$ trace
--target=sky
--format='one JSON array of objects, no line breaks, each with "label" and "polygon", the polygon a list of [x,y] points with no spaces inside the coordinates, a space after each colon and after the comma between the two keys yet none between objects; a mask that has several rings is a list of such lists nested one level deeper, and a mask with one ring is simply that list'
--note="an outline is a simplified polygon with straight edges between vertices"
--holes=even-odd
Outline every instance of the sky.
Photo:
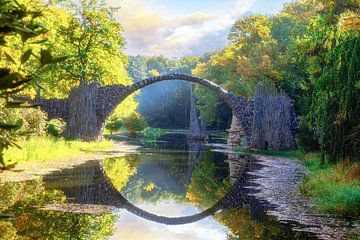
[{"label": "sky", "polygon": [[275,14],[281,10],[283,4],[290,0],[107,0],[110,6],[121,7],[115,14],[116,19],[122,24],[124,30],[123,34],[127,42],[125,52],[128,55],[145,55],[149,56],[160,55],[164,55],[168,57],[180,57],[188,55],[201,55],[218,50],[226,45],[228,32],[233,23],[242,16],[253,13]]},{"label": "sky", "polygon": [[[110,240],[124,239],[141,240],[189,240],[191,239],[204,240],[214,239],[219,240],[226,240],[227,238],[228,229],[217,222],[211,217],[206,218],[190,224],[180,225],[165,225],[149,221],[141,218],[130,213],[125,210],[121,210],[117,213],[118,217],[118,220],[115,224],[114,234],[110,238]],[[146,203],[138,205],[137,206],[145,210],[158,215],[172,217],[186,216],[198,213],[199,209],[192,205],[177,204],[173,202],[161,202],[156,204]]]}]

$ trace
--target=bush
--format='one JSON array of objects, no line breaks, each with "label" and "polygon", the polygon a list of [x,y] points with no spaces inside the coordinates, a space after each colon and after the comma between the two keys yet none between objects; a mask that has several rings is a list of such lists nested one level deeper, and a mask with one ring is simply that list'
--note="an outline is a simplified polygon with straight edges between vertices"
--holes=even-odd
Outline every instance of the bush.
[{"label": "bush", "polygon": [[26,137],[27,136],[45,136],[46,134],[47,114],[38,109],[34,108],[22,108],[15,111],[17,111],[16,115],[23,120],[23,125],[21,129],[21,131],[27,133]]},{"label": "bush", "polygon": [[133,137],[136,136],[136,132],[144,130],[147,126],[147,124],[143,117],[140,114],[134,113],[128,117],[124,119],[123,123],[126,128],[129,132],[129,135]]},{"label": "bush", "polygon": [[311,130],[307,122],[304,118],[300,120],[300,122],[297,134],[297,142],[298,146],[306,151],[306,152],[311,151],[318,150],[319,148],[319,144],[315,136],[314,131]]},{"label": "bush", "polygon": [[118,118],[113,118],[115,119],[110,118],[106,124],[105,127],[106,130],[110,131],[111,134],[113,134],[113,132],[118,132],[122,126],[123,125],[123,121],[122,120]]},{"label": "bush", "polygon": [[163,135],[164,135],[165,131],[163,129],[157,128],[146,127],[142,132],[142,134],[146,142],[154,142],[160,137]]},{"label": "bush", "polygon": [[9,161],[5,161],[3,151],[11,147],[19,147],[22,146],[16,142],[20,139],[27,140],[33,136],[37,136],[42,137],[46,135],[45,127],[46,125],[47,115],[43,112],[37,109],[33,108],[6,108],[5,101],[1,99],[0,104],[0,121],[2,126],[0,129],[0,171],[9,167],[14,167],[16,163]]},{"label": "bush", "polygon": [[65,129],[66,125],[66,123],[61,119],[51,119],[47,124],[47,131],[51,136],[58,137],[62,136],[63,133]]},{"label": "bush", "polygon": [[330,213],[334,213],[346,216],[358,217],[360,213],[360,164],[351,162],[342,162],[334,165],[327,163],[322,165],[321,161],[320,154],[307,154],[304,160],[304,164],[311,173],[306,177],[301,189],[305,195],[313,197],[318,208],[323,211]]}]

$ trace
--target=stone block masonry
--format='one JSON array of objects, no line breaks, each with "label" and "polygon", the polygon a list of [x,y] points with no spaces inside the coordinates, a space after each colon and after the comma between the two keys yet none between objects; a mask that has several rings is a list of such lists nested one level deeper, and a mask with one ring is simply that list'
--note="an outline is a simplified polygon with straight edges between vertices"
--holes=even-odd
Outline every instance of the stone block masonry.
[{"label": "stone block masonry", "polygon": [[[252,100],[241,96],[237,96],[213,82],[206,79],[190,75],[173,73],[149,78],[137,82],[129,86],[119,85],[99,86],[95,84],[88,84],[92,86],[80,86],[72,91],[68,99],[36,99],[35,103],[40,104],[43,111],[47,112],[49,119],[56,118],[60,118],[67,122],[67,128],[72,130],[67,132],[69,137],[79,138],[85,140],[97,140],[102,134],[105,123],[108,118],[119,104],[127,97],[136,91],[154,83],[162,81],[181,80],[196,83],[204,86],[218,94],[230,107],[237,122],[236,129],[241,129],[241,136],[244,136],[243,144],[248,148],[271,149],[289,149],[295,146],[295,117],[291,100],[285,96],[273,94],[266,94],[259,89]],[[91,126],[83,127],[84,121]],[[79,97],[88,98],[88,101],[81,100]],[[84,93],[78,90],[81,88]],[[92,91],[87,93],[87,89]],[[84,114],[78,112],[82,110]],[[91,116],[91,120],[87,119]]]}]

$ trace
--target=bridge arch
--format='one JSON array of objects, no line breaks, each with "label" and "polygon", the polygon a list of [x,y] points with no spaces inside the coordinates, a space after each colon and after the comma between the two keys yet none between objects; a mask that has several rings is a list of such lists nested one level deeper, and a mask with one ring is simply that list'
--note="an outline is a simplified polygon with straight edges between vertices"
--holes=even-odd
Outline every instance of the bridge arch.
[{"label": "bridge arch", "polygon": [[184,74],[173,73],[149,78],[137,82],[129,86],[119,85],[99,86],[95,83],[89,84],[82,84],[71,92],[69,98],[65,99],[36,99],[35,103],[40,105],[43,111],[47,112],[49,119],[56,118],[61,118],[65,120],[67,124],[65,132],[65,136],[71,138],[79,138],[85,140],[97,140],[102,134],[106,121],[120,103],[131,94],[140,89],[152,84],[163,81],[176,80],[181,80],[196,83],[206,87],[218,94],[231,109],[237,123],[235,127],[235,138],[239,140],[239,131],[245,136],[242,147],[258,149],[273,149],[277,150],[286,149],[292,149],[296,146],[295,141],[295,134],[298,123],[293,106],[292,100],[284,94],[279,93],[276,89],[267,90],[266,86],[259,85],[256,90],[254,98],[248,99],[234,94],[211,81],[203,78]]},{"label": "bridge arch", "polygon": [[[237,96],[226,90],[219,85],[207,79],[191,75],[185,74],[172,73],[148,78],[139,81],[129,86],[123,86],[120,90],[118,85],[100,87],[98,95],[97,108],[99,119],[99,123],[104,123],[106,120],[120,103],[127,97],[136,91],[155,83],[163,81],[181,80],[198,84],[203,86],[213,91],[232,109],[233,115],[237,117],[243,128],[246,134],[250,139],[251,131],[251,123],[250,119],[252,114],[251,101],[241,96]],[[105,109],[101,108],[107,104],[107,108]],[[102,99],[108,102],[107,103],[100,100]]]},{"label": "bridge arch", "polygon": [[[141,89],[149,85],[162,81],[181,80],[194,83],[199,84],[215,92],[232,110],[233,114],[240,122],[248,140],[250,139],[251,133],[251,118],[252,112],[251,101],[241,96],[237,96],[226,90],[217,84],[207,79],[186,74],[172,73],[148,78],[134,83],[131,85],[126,86],[119,84],[104,86],[99,86],[95,84],[90,84],[88,88],[94,91],[93,96],[96,96],[96,101],[93,101],[92,109],[96,111],[94,124],[91,128],[95,129],[90,136],[80,133],[75,136],[67,136],[70,137],[74,137],[81,138],[85,140],[94,140],[101,136],[104,128],[105,123],[117,106],[127,97],[136,91]],[[72,91],[68,99],[38,99],[37,103],[41,105],[42,110],[48,113],[49,119],[56,118],[63,118],[68,124],[67,128],[75,129],[81,129],[81,126],[71,126],[75,124],[89,123],[88,119],[76,119],[75,121],[72,119],[78,115],[72,112],[72,99],[78,94],[77,92],[81,86],[79,88]]]}]

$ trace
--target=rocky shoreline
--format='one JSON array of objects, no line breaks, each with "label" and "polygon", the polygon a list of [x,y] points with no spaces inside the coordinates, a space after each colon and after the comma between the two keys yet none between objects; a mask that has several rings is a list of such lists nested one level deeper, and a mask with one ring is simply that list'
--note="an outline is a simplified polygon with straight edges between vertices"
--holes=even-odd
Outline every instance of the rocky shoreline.
[{"label": "rocky shoreline", "polygon": [[253,188],[257,190],[253,195],[259,199],[264,200],[275,206],[274,208],[268,211],[268,214],[276,217],[279,221],[295,223],[294,229],[297,231],[304,231],[313,233],[321,239],[360,239],[360,221],[356,220],[349,220],[341,218],[335,215],[326,214],[319,212],[315,205],[311,200],[306,198],[301,194],[300,187],[302,181],[307,171],[296,159],[290,159],[281,157],[271,156],[254,155],[257,161],[262,167],[248,174],[255,176],[252,180]]}]

